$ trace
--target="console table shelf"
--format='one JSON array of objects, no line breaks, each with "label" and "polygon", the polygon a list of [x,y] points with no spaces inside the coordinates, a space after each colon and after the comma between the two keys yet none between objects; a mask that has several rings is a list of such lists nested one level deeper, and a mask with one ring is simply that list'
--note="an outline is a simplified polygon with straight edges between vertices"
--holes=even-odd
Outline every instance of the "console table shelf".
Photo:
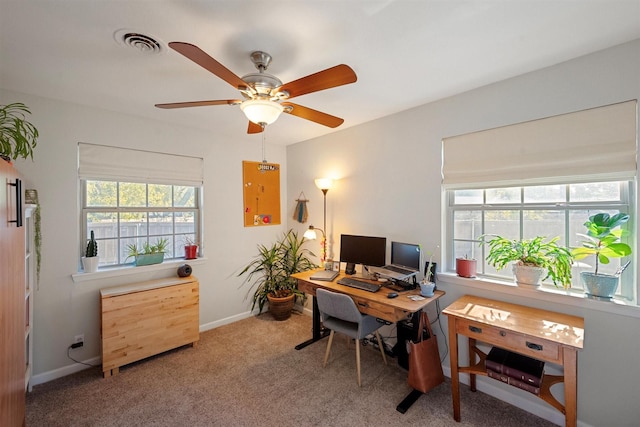
[{"label": "console table shelf", "polygon": [[[544,375],[539,397],[564,414],[566,426],[577,426],[577,351],[583,348],[584,334],[584,318],[467,295],[466,295],[446,308],[443,312],[449,319],[449,337],[451,345],[450,358],[454,419],[460,422],[460,402],[459,373],[468,373],[471,391],[476,391],[476,375],[487,375],[485,361],[487,355],[476,346],[478,341],[493,345],[547,362],[559,364],[564,368],[563,375]],[[458,334],[468,337],[469,358],[467,366],[459,366],[458,347]],[[563,381],[565,392],[565,401],[564,405],[553,396],[550,390],[551,386]]]},{"label": "console table shelf", "polygon": [[103,289],[101,291],[102,370],[105,377],[117,374],[121,366],[188,344],[197,345],[199,338],[199,283],[195,277],[162,279]]}]

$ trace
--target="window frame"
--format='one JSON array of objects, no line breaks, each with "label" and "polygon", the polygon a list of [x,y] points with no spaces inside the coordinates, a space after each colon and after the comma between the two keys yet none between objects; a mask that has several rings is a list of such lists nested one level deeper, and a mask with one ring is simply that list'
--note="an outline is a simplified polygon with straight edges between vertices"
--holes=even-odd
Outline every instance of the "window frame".
[{"label": "window frame", "polygon": [[[137,181],[136,184],[144,184],[148,196],[148,185],[167,185],[172,187],[190,187],[194,189],[194,207],[159,207],[155,206],[137,207],[121,207],[118,199],[115,206],[105,206],[91,207],[87,206],[87,181],[114,182],[118,188],[121,183],[134,183],[134,181],[125,178],[120,180],[111,178],[91,178],[85,177],[80,179],[80,245],[79,252],[81,257],[84,253],[89,232],[87,220],[89,213],[95,213],[106,212],[118,214],[124,212],[194,212],[194,240],[198,245],[198,255],[203,256],[202,212],[203,208],[203,186],[194,184],[174,183],[151,181],[143,182]],[[118,223],[116,226],[117,236],[115,237],[117,250],[116,259],[117,263],[105,264],[101,263],[99,266],[102,270],[133,267],[134,263],[129,259],[121,262],[120,245],[121,240],[125,238],[120,235],[121,228]],[[180,255],[178,249],[185,245],[177,240],[191,233],[176,233],[175,222],[172,222],[172,230],[173,244],[170,257],[165,257],[165,261],[184,259],[184,254]],[[151,243],[155,242],[154,237],[167,236],[167,233],[160,234],[149,234],[147,229],[146,239]],[[97,237],[96,240],[105,240]]]},{"label": "window frame", "polygon": [[[524,224],[523,213],[530,210],[559,211],[564,213],[565,220],[564,227],[564,235],[559,237],[565,242],[571,242],[569,216],[571,211],[592,210],[596,212],[611,210],[619,210],[630,214],[633,219],[623,226],[629,230],[629,234],[624,240],[633,247],[632,258],[636,250],[635,223],[635,180],[620,180],[620,202],[568,202],[569,185],[584,183],[584,181],[577,181],[539,184],[535,185],[565,185],[565,202],[531,203],[524,203],[524,190],[528,185],[512,186],[497,184],[481,188],[476,186],[444,188],[445,222],[445,259],[448,273],[455,273],[456,242],[467,242],[478,246],[479,240],[454,237],[455,213],[461,211],[481,211],[482,232],[477,235],[485,233],[484,225],[485,212],[493,210],[505,210],[518,211],[519,219],[519,233],[522,237]],[[638,285],[634,285],[636,273],[633,261],[621,277],[620,284],[616,297],[637,305]],[[494,188],[520,188],[520,199],[518,203],[508,203],[490,205],[486,203],[486,191]],[[514,277],[504,270],[505,274],[485,274],[487,246],[479,245],[479,254],[474,257],[478,260],[478,277],[482,279],[506,282]],[[454,203],[455,192],[461,190],[481,190],[483,203],[458,205]],[[583,297],[584,293],[578,274],[574,274],[573,286],[565,292],[571,295]],[[553,284],[544,282],[541,289],[556,289]],[[599,180],[593,183],[604,183],[609,181]]]}]

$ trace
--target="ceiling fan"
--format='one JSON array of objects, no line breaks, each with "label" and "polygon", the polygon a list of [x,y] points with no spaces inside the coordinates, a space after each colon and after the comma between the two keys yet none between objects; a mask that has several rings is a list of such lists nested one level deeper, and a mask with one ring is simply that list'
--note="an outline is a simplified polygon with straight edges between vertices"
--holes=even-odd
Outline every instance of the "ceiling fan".
[{"label": "ceiling fan", "polygon": [[195,45],[182,42],[170,42],[169,47],[217,76],[239,90],[244,99],[214,100],[157,104],[156,107],[166,109],[219,105],[238,105],[249,120],[248,134],[263,132],[266,125],[273,123],[283,112],[333,128],[343,124],[343,119],[313,109],[289,102],[291,98],[355,82],[357,78],[356,74],[349,66],[342,64],[318,72],[285,84],[276,77],[266,72],[272,58],[268,53],[257,51],[251,53],[250,58],[259,72],[245,75],[241,78],[236,75]]}]

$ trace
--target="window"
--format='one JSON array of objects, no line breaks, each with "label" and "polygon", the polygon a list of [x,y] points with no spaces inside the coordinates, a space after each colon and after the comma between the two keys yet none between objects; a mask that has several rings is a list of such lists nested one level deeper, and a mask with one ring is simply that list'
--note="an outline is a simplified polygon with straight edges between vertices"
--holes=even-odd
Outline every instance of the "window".
[{"label": "window", "polygon": [[[578,233],[585,233],[583,223],[593,214],[600,212],[612,214],[625,211],[633,217],[631,196],[634,192],[632,180],[611,182],[601,182],[476,189],[452,189],[447,191],[447,227],[449,239],[447,266],[455,266],[455,258],[467,256],[478,260],[478,274],[511,280],[513,274],[505,269],[498,272],[485,261],[487,248],[479,245],[479,237],[484,234],[497,234],[510,239],[529,239],[537,236],[560,237],[560,244],[574,248],[580,244],[581,238]],[[633,274],[630,266],[621,277],[621,284],[617,295],[630,300],[634,299]],[[576,292],[582,292],[582,285],[579,276],[579,271],[593,271],[594,259],[586,258],[573,267],[573,280],[572,289]],[[601,265],[601,272],[613,274],[625,259],[614,258],[609,265]],[[635,233],[630,232],[626,242],[632,246]]]},{"label": "window", "polygon": [[164,259],[179,258],[184,257],[184,245],[187,240],[199,241],[200,206],[199,187],[190,186],[97,180],[82,180],[83,208],[82,212],[83,234],[88,239],[90,232],[94,231],[100,257],[100,266],[116,266],[132,262],[128,255],[128,245],[134,245],[140,249],[147,243],[153,245],[160,239],[167,239],[169,243]]},{"label": "window", "polygon": [[[590,215],[600,212],[614,213],[625,212],[635,219],[637,138],[637,99],[445,138],[442,142],[442,181],[446,199],[447,265],[452,266],[456,257],[472,256],[478,260],[481,275],[513,278],[510,271],[497,271],[486,265],[484,247],[478,246],[478,237],[484,234],[497,234],[510,239],[527,239],[535,236],[560,237],[560,243],[570,247],[578,246],[581,239],[577,234],[585,231],[583,225]],[[633,271],[628,269],[621,277],[620,296],[635,302],[637,293]],[[578,272],[583,269],[590,271],[593,260],[586,258],[574,267],[573,292],[583,293]],[[612,274],[620,264],[621,259],[613,259],[607,268]],[[635,231],[630,229],[628,244],[634,248]],[[631,228],[636,221],[630,221],[624,225]]]},{"label": "window", "polygon": [[202,251],[201,221],[203,177],[203,159],[183,155],[143,151],[117,147],[78,143],[78,174],[80,181],[80,253],[84,254],[87,240],[93,230],[97,241],[101,267],[116,266],[134,262],[128,256],[128,246],[133,245],[142,249],[145,244],[154,245],[162,238],[168,241],[165,259],[184,257],[184,246],[187,240],[198,241]]}]

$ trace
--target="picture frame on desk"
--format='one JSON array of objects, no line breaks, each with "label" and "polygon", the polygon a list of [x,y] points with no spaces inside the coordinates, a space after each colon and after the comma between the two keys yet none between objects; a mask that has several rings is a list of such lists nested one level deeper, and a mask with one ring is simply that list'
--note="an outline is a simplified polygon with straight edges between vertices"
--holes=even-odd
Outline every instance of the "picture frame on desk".
[{"label": "picture frame on desk", "polygon": [[340,263],[341,265],[340,261],[334,261],[333,264],[333,271],[335,271],[339,272],[340,270]]}]

